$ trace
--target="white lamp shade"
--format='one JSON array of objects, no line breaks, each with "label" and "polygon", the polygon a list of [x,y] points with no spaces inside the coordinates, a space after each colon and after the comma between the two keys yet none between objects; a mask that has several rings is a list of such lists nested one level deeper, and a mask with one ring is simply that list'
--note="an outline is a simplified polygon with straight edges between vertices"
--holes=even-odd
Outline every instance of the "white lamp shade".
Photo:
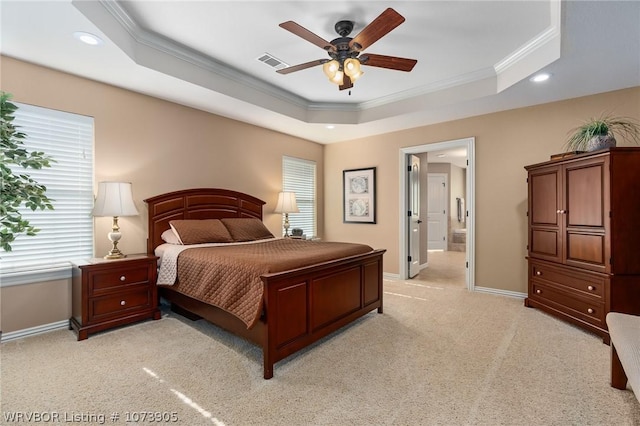
[{"label": "white lamp shade", "polygon": [[124,216],[134,216],[139,214],[133,200],[131,183],[127,182],[100,182],[98,186],[98,191],[92,214],[95,216],[119,217]]},{"label": "white lamp shade", "polygon": [[276,213],[298,213],[299,211],[296,200],[295,192],[280,192],[278,197],[278,201],[275,210]]}]

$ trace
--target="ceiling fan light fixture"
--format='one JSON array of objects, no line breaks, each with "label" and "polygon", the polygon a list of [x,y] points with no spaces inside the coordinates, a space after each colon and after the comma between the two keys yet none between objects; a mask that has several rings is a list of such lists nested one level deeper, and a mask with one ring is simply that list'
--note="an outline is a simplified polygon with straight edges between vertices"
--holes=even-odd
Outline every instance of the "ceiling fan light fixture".
[{"label": "ceiling fan light fixture", "polygon": [[352,82],[355,82],[358,78],[362,76],[364,72],[361,69],[361,65],[359,60],[355,58],[349,58],[344,61],[344,71],[350,78]]},{"label": "ceiling fan light fixture", "polygon": [[332,82],[338,85],[342,85],[343,84],[344,72],[340,70],[337,70],[334,75],[328,79]]},{"label": "ceiling fan light fixture", "polygon": [[323,67],[323,71],[325,74],[330,80],[334,78],[336,73],[339,71],[340,65],[338,61],[336,60],[332,60],[325,63],[324,63]]}]

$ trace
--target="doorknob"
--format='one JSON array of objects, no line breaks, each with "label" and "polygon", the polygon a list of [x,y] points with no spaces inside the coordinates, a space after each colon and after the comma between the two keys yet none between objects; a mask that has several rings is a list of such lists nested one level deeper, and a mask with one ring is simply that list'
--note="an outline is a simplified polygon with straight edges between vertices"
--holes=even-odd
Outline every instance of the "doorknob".
[{"label": "doorknob", "polygon": [[422,220],[419,220],[418,218],[417,222],[418,224],[422,223]]}]

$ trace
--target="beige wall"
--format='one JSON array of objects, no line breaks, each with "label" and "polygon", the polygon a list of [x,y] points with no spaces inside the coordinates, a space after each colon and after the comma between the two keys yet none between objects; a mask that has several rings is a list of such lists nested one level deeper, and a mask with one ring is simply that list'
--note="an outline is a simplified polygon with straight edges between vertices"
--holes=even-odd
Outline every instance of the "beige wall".
[{"label": "beige wall", "polygon": [[71,289],[70,280],[57,280],[26,285],[3,287],[1,291],[1,302],[2,332],[5,333],[54,323],[70,319],[71,314]]},{"label": "beige wall", "polygon": [[466,188],[465,170],[451,163],[451,168],[449,178],[449,195],[450,199],[449,222],[449,244],[452,244],[452,233],[453,229],[465,228],[466,224],[461,221],[458,221],[458,198],[462,198],[466,201],[466,196],[465,192]]},{"label": "beige wall", "polygon": [[[318,186],[318,234],[323,237],[323,146],[319,144],[93,81],[1,56],[1,89],[12,94],[14,101],[95,117],[95,180],[123,180],[132,182],[135,202],[141,216],[120,218],[119,223],[123,236],[118,247],[125,253],[146,252],[146,206],[142,199],[169,191],[193,187],[222,187],[248,193],[268,202],[263,209],[266,226],[277,236],[281,231],[281,215],[273,213],[282,181],[282,156],[287,155],[316,161]],[[2,309],[0,326],[4,333],[43,324],[41,313],[60,309],[65,313],[54,322],[68,318],[70,300],[66,291],[53,292],[47,300],[33,299],[35,285],[2,288]],[[109,250],[110,244],[106,236],[111,224],[110,218],[96,218],[95,253],[101,256]],[[6,307],[24,305],[24,310],[16,311]]]},{"label": "beige wall", "polygon": [[[399,274],[399,153],[402,148],[475,136],[476,169],[475,173],[476,189],[475,222],[476,253],[475,286],[526,293],[526,210],[527,194],[525,165],[548,160],[550,155],[565,151],[563,145],[568,131],[590,117],[599,115],[604,112],[640,118],[640,87],[531,107],[485,115],[325,146],[325,233],[327,238],[356,241],[387,249],[384,259],[384,272]],[[377,225],[347,224],[341,222],[341,174],[344,169],[371,167],[377,167]]]}]

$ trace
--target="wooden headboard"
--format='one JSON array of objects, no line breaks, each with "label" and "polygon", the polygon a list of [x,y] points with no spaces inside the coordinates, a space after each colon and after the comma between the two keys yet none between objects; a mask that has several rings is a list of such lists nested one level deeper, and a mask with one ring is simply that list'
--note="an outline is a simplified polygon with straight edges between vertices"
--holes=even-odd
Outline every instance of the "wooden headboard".
[{"label": "wooden headboard", "polygon": [[244,218],[257,218],[262,220],[262,208],[265,202],[250,195],[226,189],[210,188],[197,188],[172,192],[155,196],[144,200],[148,207],[148,228],[147,253],[153,254],[156,247],[163,243],[161,236],[164,231],[170,228],[169,224],[170,220],[188,219],[210,219],[235,217]]}]

